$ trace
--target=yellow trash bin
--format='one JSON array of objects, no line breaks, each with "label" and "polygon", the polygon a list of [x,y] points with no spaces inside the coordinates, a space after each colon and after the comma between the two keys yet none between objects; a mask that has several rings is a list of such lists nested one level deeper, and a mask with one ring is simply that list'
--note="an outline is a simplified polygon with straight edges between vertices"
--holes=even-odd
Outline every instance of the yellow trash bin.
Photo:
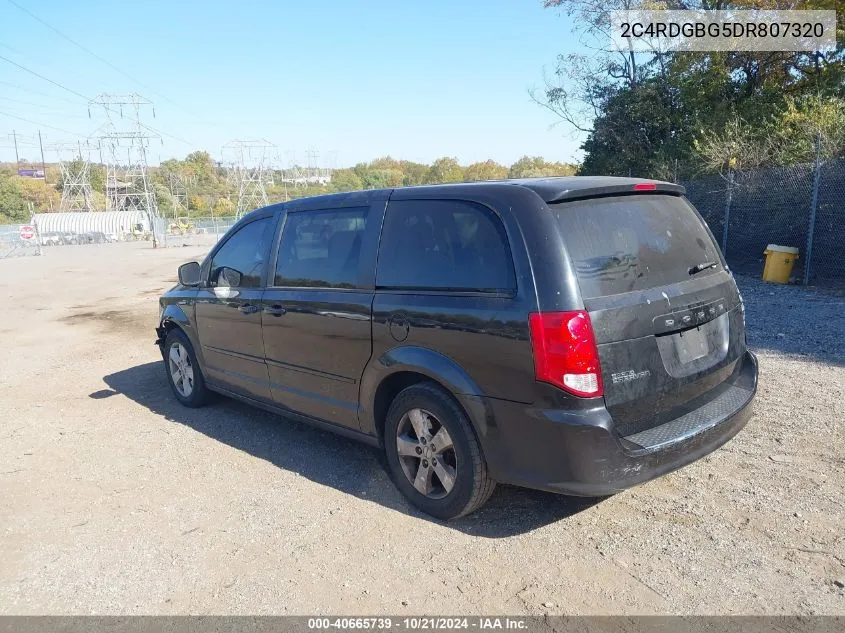
[{"label": "yellow trash bin", "polygon": [[762,278],[764,281],[783,284],[788,284],[792,271],[795,260],[799,258],[799,250],[798,248],[769,244],[764,252],[766,258]]}]

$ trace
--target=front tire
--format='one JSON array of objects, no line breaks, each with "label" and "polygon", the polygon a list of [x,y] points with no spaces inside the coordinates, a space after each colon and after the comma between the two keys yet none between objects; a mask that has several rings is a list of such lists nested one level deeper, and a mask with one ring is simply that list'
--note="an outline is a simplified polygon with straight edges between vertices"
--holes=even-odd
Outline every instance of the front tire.
[{"label": "front tire", "polygon": [[384,443],[389,471],[395,484],[413,506],[439,519],[448,520],[467,515],[481,507],[490,497],[496,484],[490,476],[474,430],[462,409],[448,393],[433,383],[421,383],[407,388],[398,394],[390,406],[385,423]]},{"label": "front tire", "polygon": [[191,408],[201,407],[209,401],[210,393],[205,384],[201,370],[192,346],[188,338],[182,330],[177,327],[169,332],[165,340],[164,349],[164,361],[167,374],[172,391],[179,402],[184,405]]}]

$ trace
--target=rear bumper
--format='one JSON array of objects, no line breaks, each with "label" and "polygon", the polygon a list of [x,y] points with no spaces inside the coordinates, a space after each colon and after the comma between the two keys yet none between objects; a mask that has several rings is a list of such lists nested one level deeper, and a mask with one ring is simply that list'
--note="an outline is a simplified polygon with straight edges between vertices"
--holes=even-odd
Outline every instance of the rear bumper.
[{"label": "rear bumper", "polygon": [[489,466],[494,477],[504,483],[580,496],[600,496],[612,494],[680,468],[714,451],[735,436],[745,425],[752,414],[752,405],[756,392],[758,371],[756,357],[747,350],[735,371],[709,402],[658,428],[626,438],[620,437],[614,430],[610,416],[603,406],[577,411],[529,408],[516,403],[499,401],[490,405],[496,424],[482,440]]}]

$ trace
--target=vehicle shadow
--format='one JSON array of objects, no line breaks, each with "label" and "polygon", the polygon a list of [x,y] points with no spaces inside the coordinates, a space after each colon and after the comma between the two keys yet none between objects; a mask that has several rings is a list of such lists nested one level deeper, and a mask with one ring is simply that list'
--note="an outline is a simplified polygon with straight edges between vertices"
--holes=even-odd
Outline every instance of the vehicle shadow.
[{"label": "vehicle shadow", "polygon": [[[103,399],[120,393],[172,422],[185,425],[209,437],[321,484],[424,520],[441,523],[409,505],[391,482],[385,470],[381,451],[363,444],[250,406],[224,396],[202,409],[190,409],[179,404],[172,395],[162,363],[154,362],[136,366],[105,376],[103,381],[111,388],[89,394],[92,399]],[[441,524],[465,533],[490,538],[501,538],[525,533],[573,515],[596,504],[600,500],[576,498],[500,485],[488,503],[471,516]]]}]

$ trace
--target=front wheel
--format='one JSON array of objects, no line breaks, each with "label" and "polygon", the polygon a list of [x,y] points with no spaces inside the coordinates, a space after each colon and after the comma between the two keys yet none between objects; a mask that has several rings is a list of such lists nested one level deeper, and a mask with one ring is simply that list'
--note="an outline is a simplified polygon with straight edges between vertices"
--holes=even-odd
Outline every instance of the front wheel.
[{"label": "front wheel", "polygon": [[463,411],[450,395],[433,383],[422,383],[407,388],[398,394],[390,406],[385,424],[384,441],[388,466],[394,482],[406,498],[417,508],[439,519],[448,520],[466,515],[481,507],[489,498],[495,487],[495,482],[490,476],[475,433]]},{"label": "front wheel", "polygon": [[164,348],[164,358],[166,370],[172,390],[177,400],[184,405],[193,408],[200,407],[208,401],[210,393],[205,384],[203,376],[191,344],[186,335],[179,328],[173,328],[166,337]]}]

